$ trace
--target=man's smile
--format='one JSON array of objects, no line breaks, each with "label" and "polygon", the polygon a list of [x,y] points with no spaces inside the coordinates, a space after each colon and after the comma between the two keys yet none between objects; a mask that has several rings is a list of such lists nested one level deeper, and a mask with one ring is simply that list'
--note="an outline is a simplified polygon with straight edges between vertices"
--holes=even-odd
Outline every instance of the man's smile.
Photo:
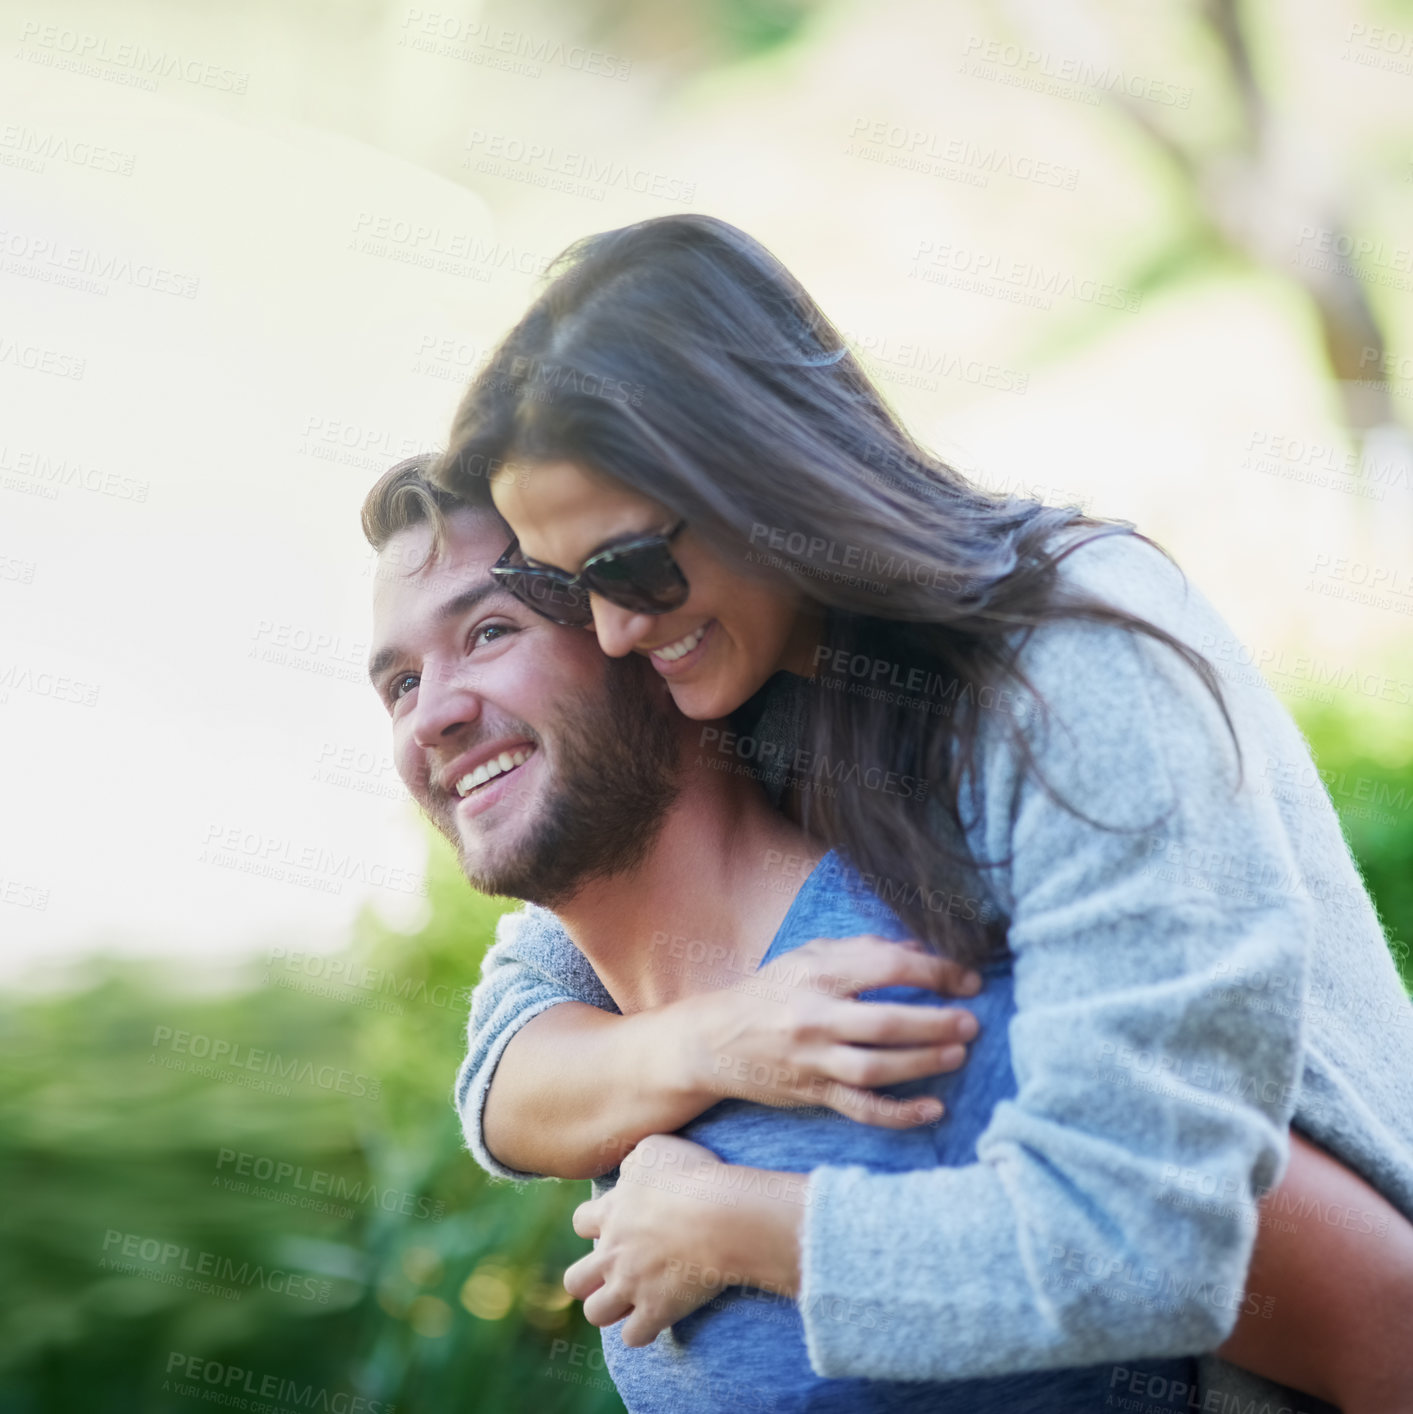
[{"label": "man's smile", "polygon": [[482,761],[455,781],[455,791],[462,799],[491,780],[524,764],[536,748],[531,744],[508,749],[504,749]]}]

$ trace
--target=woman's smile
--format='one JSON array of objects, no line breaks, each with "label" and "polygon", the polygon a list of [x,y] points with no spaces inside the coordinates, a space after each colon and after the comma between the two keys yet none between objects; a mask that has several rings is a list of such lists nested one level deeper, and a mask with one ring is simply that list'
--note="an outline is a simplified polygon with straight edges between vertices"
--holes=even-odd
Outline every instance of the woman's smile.
[{"label": "woman's smile", "polygon": [[717,626],[717,621],[713,618],[694,630],[670,643],[651,648],[641,647],[637,650],[649,657],[654,667],[664,676],[674,676],[689,669],[702,659],[715,635],[713,631]]}]

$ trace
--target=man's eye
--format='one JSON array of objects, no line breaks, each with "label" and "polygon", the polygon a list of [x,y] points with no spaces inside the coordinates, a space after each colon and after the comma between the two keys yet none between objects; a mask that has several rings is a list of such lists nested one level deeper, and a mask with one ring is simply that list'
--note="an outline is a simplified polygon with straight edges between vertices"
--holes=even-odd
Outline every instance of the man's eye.
[{"label": "man's eye", "polygon": [[473,633],[471,639],[471,647],[485,641],[497,641],[494,637],[487,639],[487,635],[501,635],[515,632],[514,626],[508,624],[494,623],[480,626]]},{"label": "man's eye", "polygon": [[419,679],[416,674],[405,674],[392,679],[389,685],[389,700],[395,703],[418,683]]}]

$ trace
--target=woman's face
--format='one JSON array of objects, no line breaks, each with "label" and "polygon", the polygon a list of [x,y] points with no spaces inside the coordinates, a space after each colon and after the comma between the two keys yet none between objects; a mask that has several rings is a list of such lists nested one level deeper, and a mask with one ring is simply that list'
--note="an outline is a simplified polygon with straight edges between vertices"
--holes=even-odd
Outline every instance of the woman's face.
[{"label": "woman's face", "polygon": [[[802,614],[799,598],[760,581],[735,574],[688,527],[674,538],[669,549],[689,584],[689,595],[682,607],[660,616],[627,611],[596,594],[591,595],[594,629],[604,653],[617,658],[631,651],[645,655],[665,681],[678,708],[691,719],[708,720],[727,715],[754,694],[777,669],[788,668],[807,676],[811,670],[810,615]],[[680,519],[659,503],[567,460],[507,468],[491,482],[492,498],[529,559],[575,574],[592,553],[628,538],[671,530]]]}]

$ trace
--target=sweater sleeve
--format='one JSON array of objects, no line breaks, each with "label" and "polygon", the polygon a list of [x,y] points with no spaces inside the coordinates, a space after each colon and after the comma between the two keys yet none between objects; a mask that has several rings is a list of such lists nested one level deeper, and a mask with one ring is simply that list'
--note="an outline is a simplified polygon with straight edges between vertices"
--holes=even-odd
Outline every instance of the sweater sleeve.
[{"label": "sweater sleeve", "polygon": [[484,1137],[484,1108],[495,1070],[508,1043],[528,1021],[545,1010],[565,1002],[581,1002],[616,1014],[618,1009],[588,962],[551,913],[530,904],[521,911],[503,915],[497,926],[496,942],[485,954],[480,979],[472,995],[468,1031],[468,1051],[455,1079],[454,1098],[468,1148],[476,1160],[491,1176],[521,1181],[547,1177],[504,1167],[489,1152]]},{"label": "sweater sleeve", "polygon": [[1300,996],[1310,943],[1311,908],[1275,805],[1252,782],[1259,751],[1293,726],[1268,691],[1224,692],[1242,744],[1243,785],[1220,710],[1198,677],[1170,649],[1111,626],[1065,620],[1035,632],[1020,662],[1051,714],[1019,716],[1044,780],[1094,824],[1062,806],[994,730],[984,729],[974,800],[987,859],[1006,861],[991,880],[1009,916],[1017,1005],[1009,1035],[1018,1093],[995,1108],[971,1166],[882,1175],[853,1167],[816,1169],[807,1188],[800,1301],[812,1367],[822,1376],[947,1380],[1210,1350],[1228,1336],[1242,1310],[1263,1310],[1261,1293],[1244,1291],[1259,1194],[1283,1173],[1302,1057],[1301,1009],[1259,1006],[1248,979],[1282,975]]}]

